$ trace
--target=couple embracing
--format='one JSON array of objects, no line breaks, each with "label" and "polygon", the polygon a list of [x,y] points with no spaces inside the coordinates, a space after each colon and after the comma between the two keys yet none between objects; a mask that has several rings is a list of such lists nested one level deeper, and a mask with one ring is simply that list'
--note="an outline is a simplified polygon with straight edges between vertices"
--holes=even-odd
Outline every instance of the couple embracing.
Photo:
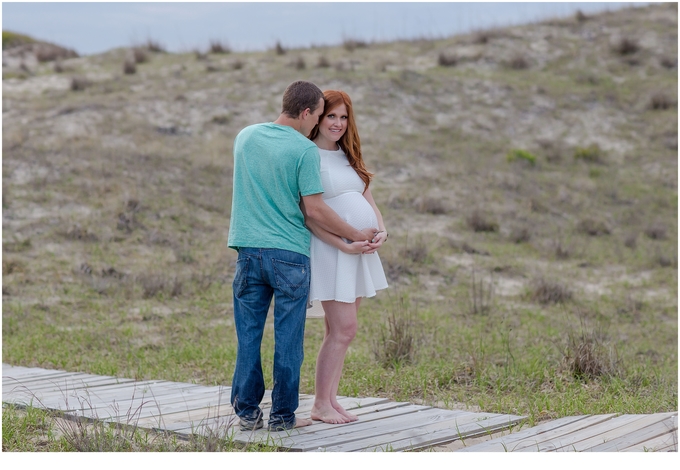
[{"label": "couple embracing", "polygon": [[280,431],[308,425],[313,421],[295,416],[299,398],[300,369],[303,361],[303,342],[307,308],[319,300],[324,310],[325,333],[316,364],[315,397],[311,419],[333,424],[348,423],[359,419],[339,405],[336,397],[347,348],[357,331],[357,313],[361,298],[374,296],[376,291],[388,287],[377,251],[388,237],[382,217],[369,189],[372,174],[365,167],[351,101],[346,92],[331,90],[323,92],[312,82],[297,81],[288,86],[283,95],[282,111],[276,121],[248,126],[239,133],[234,142],[233,198],[228,245],[238,251],[233,293],[235,323],[238,342],[237,357],[232,385],[231,402],[243,430],[255,430],[264,426],[261,404],[265,391],[260,352],[264,328],[270,304],[274,297],[274,355],[272,403],[268,424],[269,431]]}]

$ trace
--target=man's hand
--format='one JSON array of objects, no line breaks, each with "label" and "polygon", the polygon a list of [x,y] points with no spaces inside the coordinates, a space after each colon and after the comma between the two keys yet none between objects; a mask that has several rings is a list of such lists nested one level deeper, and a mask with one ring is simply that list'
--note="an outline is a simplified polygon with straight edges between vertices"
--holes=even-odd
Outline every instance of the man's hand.
[{"label": "man's hand", "polygon": [[377,228],[369,228],[361,230],[361,232],[366,238],[364,239],[370,243],[373,239],[375,235],[378,230]]}]

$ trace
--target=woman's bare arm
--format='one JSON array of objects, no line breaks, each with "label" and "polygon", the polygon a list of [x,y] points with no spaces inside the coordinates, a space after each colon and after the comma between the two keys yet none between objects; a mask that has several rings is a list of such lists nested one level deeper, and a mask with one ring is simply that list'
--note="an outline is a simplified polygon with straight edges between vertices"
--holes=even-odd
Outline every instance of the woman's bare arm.
[{"label": "woman's bare arm", "polygon": [[370,188],[366,188],[363,194],[365,198],[369,203],[373,209],[376,215],[378,222],[378,231],[373,238],[369,244],[369,250],[364,253],[368,254],[373,253],[378,250],[387,239],[388,235],[385,226],[382,215],[371,193]]}]

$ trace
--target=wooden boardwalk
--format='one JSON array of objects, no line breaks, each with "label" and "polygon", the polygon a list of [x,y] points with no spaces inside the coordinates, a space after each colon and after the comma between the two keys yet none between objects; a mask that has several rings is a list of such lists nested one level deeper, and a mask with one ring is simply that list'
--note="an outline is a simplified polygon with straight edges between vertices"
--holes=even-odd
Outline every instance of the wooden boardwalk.
[{"label": "wooden boardwalk", "polygon": [[[526,417],[500,414],[445,410],[406,402],[392,402],[383,398],[360,398],[344,397],[339,400],[345,408],[360,416],[359,421],[342,425],[331,425],[315,421],[313,425],[285,432],[269,432],[265,430],[242,432],[238,430],[237,419],[229,403],[230,387],[218,386],[213,387],[166,381],[137,381],[130,379],[36,368],[15,367],[3,363],[2,402],[60,411],[72,416],[175,433],[184,437],[192,435],[214,435],[232,438],[237,442],[257,442],[286,448],[293,451],[401,451],[421,449],[441,444],[487,436],[489,440],[460,450],[467,451],[566,451],[677,450],[677,412],[651,415],[610,415],[570,417],[492,439],[493,433],[505,431],[525,421]],[[308,419],[313,401],[313,396],[301,394],[297,415]],[[266,393],[262,406],[266,420],[269,412],[270,392]]]}]

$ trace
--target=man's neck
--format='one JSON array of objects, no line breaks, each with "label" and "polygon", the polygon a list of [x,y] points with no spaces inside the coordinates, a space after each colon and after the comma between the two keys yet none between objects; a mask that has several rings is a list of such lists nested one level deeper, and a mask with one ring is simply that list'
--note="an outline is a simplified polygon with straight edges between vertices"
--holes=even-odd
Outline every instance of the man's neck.
[{"label": "man's neck", "polygon": [[301,126],[300,119],[292,118],[287,115],[283,113],[274,121],[275,124],[287,126],[291,127],[300,133]]}]

